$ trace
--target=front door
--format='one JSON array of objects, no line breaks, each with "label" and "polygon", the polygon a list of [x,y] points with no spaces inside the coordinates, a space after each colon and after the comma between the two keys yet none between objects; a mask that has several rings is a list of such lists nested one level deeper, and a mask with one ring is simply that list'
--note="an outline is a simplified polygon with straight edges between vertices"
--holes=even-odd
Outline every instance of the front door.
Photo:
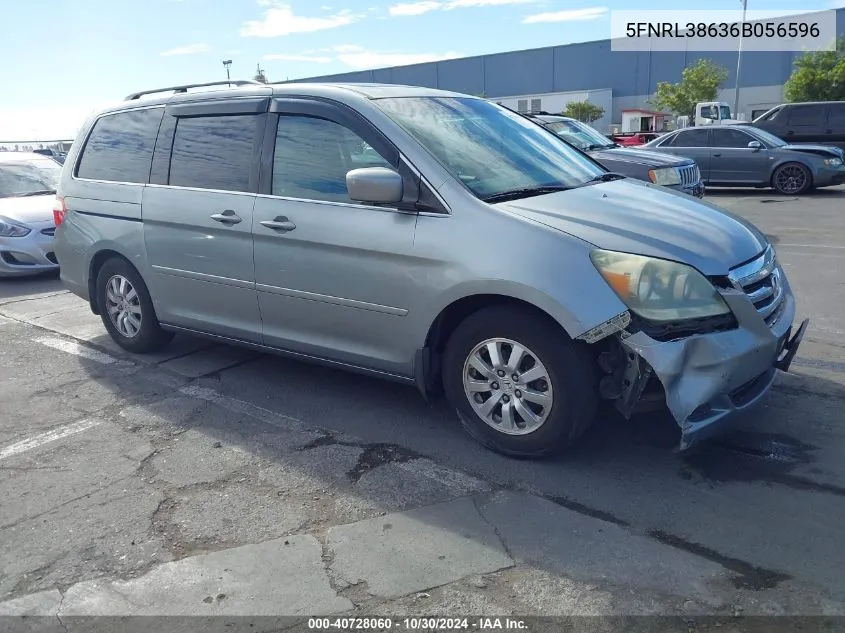
[{"label": "front door", "polygon": [[764,147],[760,149],[752,149],[748,147],[748,143],[758,140],[743,130],[730,127],[714,127],[711,131],[711,142],[710,181],[715,183],[750,184],[765,183],[769,181],[773,159],[770,151]]},{"label": "front door", "polygon": [[[398,152],[379,132],[346,110],[325,103],[281,99],[273,103],[262,155],[262,194],[257,198],[253,226],[257,290],[266,344],[305,354],[401,375],[410,375],[413,359],[395,350],[407,348],[407,317],[414,290],[413,245],[417,214],[413,211],[354,203],[347,194],[346,173],[353,169],[379,165],[403,171]],[[405,194],[414,199],[414,183],[405,173]]]},{"label": "front door", "polygon": [[[170,133],[157,145],[153,168],[153,184],[145,188],[142,203],[146,249],[158,317],[163,322],[234,338],[261,342],[261,325],[255,286],[252,237],[253,212],[256,199],[258,154],[266,113],[215,114],[215,108],[210,105],[207,112],[192,103],[188,116],[179,116],[180,110],[169,106],[161,129]],[[257,110],[261,105],[244,103],[239,108]]]},{"label": "front door", "polygon": [[670,153],[695,160],[699,168],[702,180],[706,182],[709,180],[710,166],[709,128],[688,128],[680,131],[659,145],[661,149],[665,148]]}]

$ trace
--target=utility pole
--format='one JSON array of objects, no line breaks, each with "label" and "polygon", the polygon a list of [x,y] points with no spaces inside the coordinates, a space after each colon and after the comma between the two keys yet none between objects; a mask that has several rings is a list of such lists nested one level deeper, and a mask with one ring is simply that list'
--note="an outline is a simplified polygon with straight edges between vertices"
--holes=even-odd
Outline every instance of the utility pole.
[{"label": "utility pole", "polygon": [[737,65],[735,81],[735,96],[733,118],[738,119],[739,117],[739,106],[740,86],[741,68],[742,54],[743,34],[742,32],[746,17],[747,4],[747,0],[741,0],[743,8],[742,15],[742,22],[740,25],[740,37],[739,41]]},{"label": "utility pole", "polygon": [[[227,82],[230,82],[230,67],[232,63],[232,62],[231,58],[230,60],[226,60],[222,61],[223,66],[224,65],[226,72],[227,78]],[[231,86],[231,84],[228,85]]]}]

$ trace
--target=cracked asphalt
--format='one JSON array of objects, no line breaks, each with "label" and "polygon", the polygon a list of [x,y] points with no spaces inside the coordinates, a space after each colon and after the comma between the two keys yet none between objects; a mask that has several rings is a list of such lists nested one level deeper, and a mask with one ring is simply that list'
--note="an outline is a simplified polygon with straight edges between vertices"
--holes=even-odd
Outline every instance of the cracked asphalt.
[{"label": "cracked asphalt", "polygon": [[[110,342],[98,318],[53,277],[0,282],[0,624],[21,623],[3,616],[33,615],[39,630],[83,630],[84,616],[299,616],[322,614],[403,615],[677,615],[685,617],[755,615],[845,615],[843,527],[845,523],[845,316],[845,285],[838,269],[845,261],[845,191],[841,188],[790,200],[759,191],[712,192],[708,199],[755,222],[774,242],[810,327],[790,374],[780,376],[771,395],[732,432],[684,455],[673,452],[678,430],[666,412],[625,419],[606,410],[574,451],[553,461],[511,460],[487,451],[467,437],[444,401],[425,403],[413,389],[316,366],[182,337],[155,356],[130,356]],[[276,630],[286,623],[264,621],[256,630]]]}]

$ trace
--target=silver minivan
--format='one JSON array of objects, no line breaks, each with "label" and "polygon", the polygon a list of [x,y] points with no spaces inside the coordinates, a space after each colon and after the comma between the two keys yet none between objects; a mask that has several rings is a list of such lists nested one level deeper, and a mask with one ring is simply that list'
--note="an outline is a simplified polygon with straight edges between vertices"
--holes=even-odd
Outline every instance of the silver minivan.
[{"label": "silver minivan", "polygon": [[794,332],[795,300],[772,246],[756,227],[692,196],[614,174],[530,120],[482,98],[417,87],[365,84],[236,84],[236,88],[208,90],[204,84],[137,93],[88,120],[68,155],[56,200],[56,251],[65,285],[88,302],[116,342],[131,353],[156,351],[177,331],[312,360],[417,386],[426,397],[443,391],[469,433],[490,448],[514,456],[541,456],[569,446],[590,426],[601,400],[612,401],[625,417],[657,402],[665,403],[680,427],[684,449],[760,399],[769,389],[778,370],[787,370],[805,331],[806,321]]}]

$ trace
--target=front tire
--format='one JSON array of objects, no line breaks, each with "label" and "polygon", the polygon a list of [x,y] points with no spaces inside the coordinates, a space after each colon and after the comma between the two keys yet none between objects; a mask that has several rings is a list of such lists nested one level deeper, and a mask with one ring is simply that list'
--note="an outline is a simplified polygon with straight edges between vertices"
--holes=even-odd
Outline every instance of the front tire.
[{"label": "front tire", "polygon": [[174,335],[162,329],[157,319],[148,289],[140,275],[127,261],[121,258],[112,258],[105,262],[99,271],[96,282],[97,300],[102,321],[113,340],[125,350],[135,353],[148,353],[158,351],[168,344]]},{"label": "front tire", "polygon": [[572,341],[562,329],[548,318],[523,308],[508,306],[494,306],[474,313],[458,326],[449,339],[443,359],[443,382],[447,398],[456,411],[466,431],[479,442],[497,452],[516,457],[540,457],[559,453],[573,444],[586,430],[595,417],[598,403],[596,366],[590,353],[582,344]]},{"label": "front tire", "polygon": [[805,165],[795,162],[783,164],[776,169],[772,177],[772,185],[777,192],[782,195],[800,195],[808,191],[812,186],[812,175],[809,169]]}]

